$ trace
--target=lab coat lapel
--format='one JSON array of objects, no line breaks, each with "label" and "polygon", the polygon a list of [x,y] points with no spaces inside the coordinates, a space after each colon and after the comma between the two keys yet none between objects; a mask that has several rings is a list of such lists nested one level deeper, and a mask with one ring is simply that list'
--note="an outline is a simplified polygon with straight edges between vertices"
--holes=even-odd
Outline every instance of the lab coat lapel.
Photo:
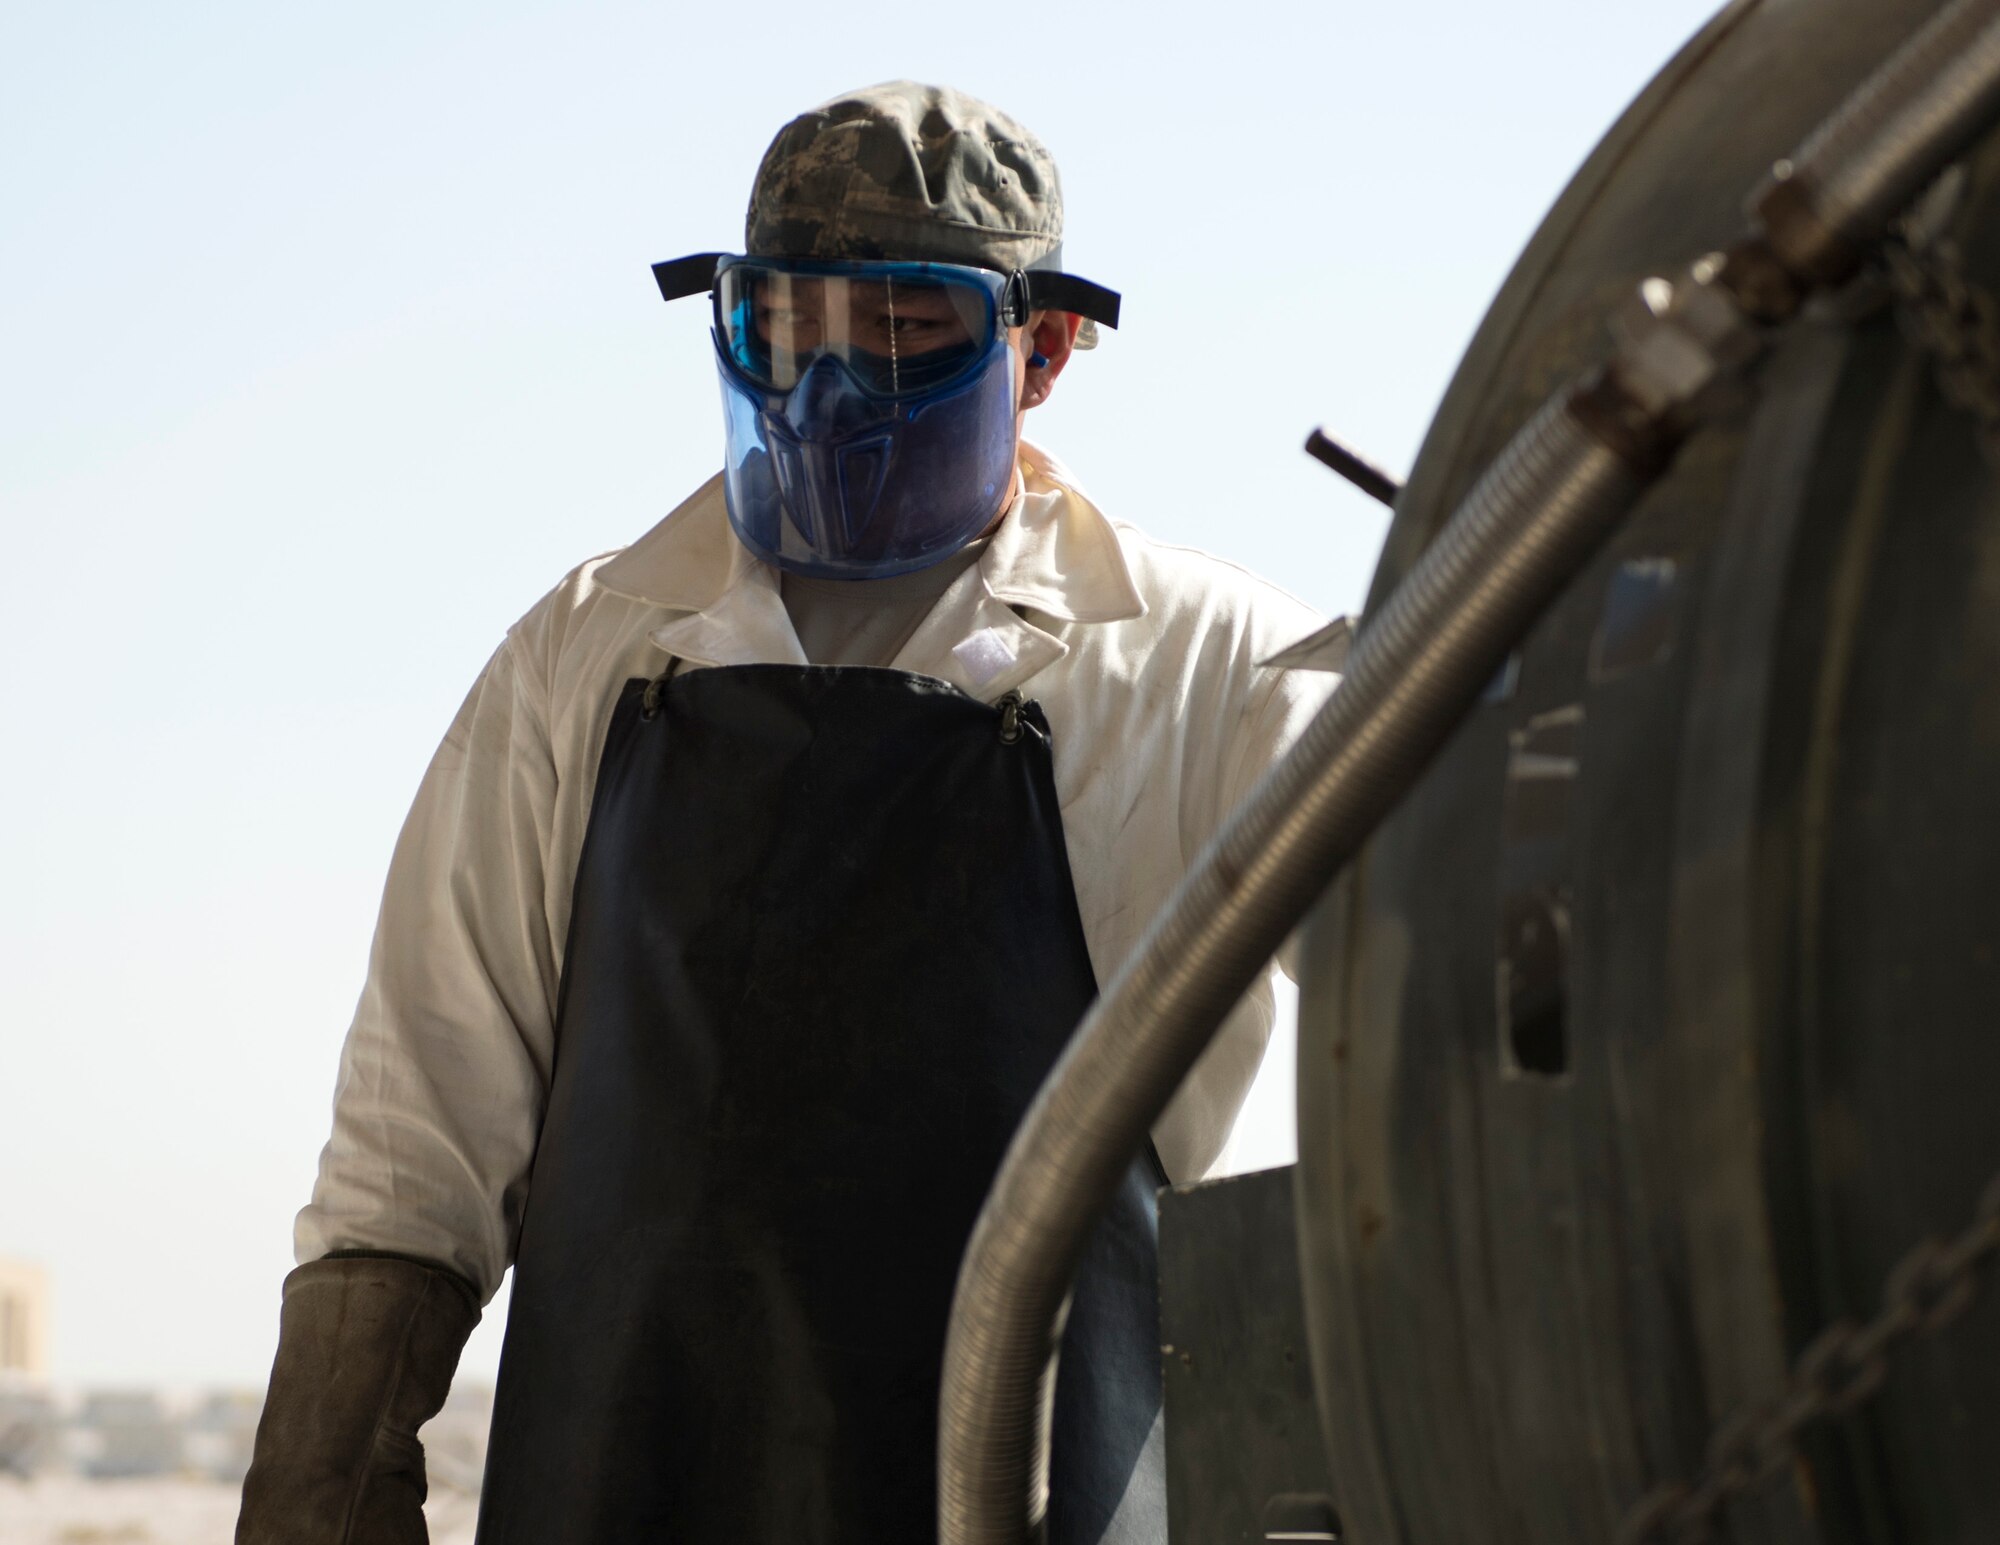
[{"label": "lab coat lapel", "polygon": [[781,664],[802,666],[809,664],[783,603],[775,572],[753,561],[752,569],[704,610],[687,614],[650,631],[651,641],[670,654],[693,663],[714,666]]},{"label": "lab coat lapel", "polygon": [[959,578],[932,609],[892,663],[894,668],[943,679],[981,701],[993,702],[1069,652],[1060,638],[1032,623],[993,595],[979,566],[974,566]]},{"label": "lab coat lapel", "polygon": [[1037,674],[1069,653],[1069,645],[1057,634],[1029,620],[1030,612],[1060,624],[1094,624],[1139,618],[1146,610],[1112,524],[1054,461],[1038,448],[1023,444],[1021,490],[978,563],[948,590],[893,663],[899,668],[937,676],[990,703],[1016,687],[1027,687]]},{"label": "lab coat lapel", "polygon": [[728,523],[721,476],[717,474],[650,531],[599,569],[595,581],[604,589],[682,614],[652,629],[648,636],[655,645],[677,657],[700,665],[807,664],[783,603],[776,571],[761,563],[738,541]]},{"label": "lab coat lapel", "polygon": [[[1112,526],[1051,456],[1023,443],[1020,492],[980,558],[942,596],[892,663],[894,667],[943,679],[982,701],[993,702],[1068,655],[1069,646],[1060,635],[1028,619],[1031,611],[1057,624],[1110,622],[1139,617],[1146,611]],[[720,476],[715,477],[625,552],[605,563],[595,578],[603,588],[683,614],[650,630],[650,640],[670,654],[701,665],[808,664],[779,592],[779,575],[744,549],[728,524]]]}]

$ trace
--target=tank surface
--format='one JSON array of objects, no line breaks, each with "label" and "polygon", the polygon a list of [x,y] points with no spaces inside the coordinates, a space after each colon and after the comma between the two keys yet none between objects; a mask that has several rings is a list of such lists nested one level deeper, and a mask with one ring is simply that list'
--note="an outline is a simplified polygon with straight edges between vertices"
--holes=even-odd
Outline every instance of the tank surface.
[{"label": "tank surface", "polygon": [[[1622,531],[1538,624],[1507,671],[1312,918],[1302,981],[1298,1225],[1316,1384],[1339,1509],[1353,1545],[1607,1545],[1627,1508],[1654,1483],[1693,1476],[1720,1421],[1782,1389],[1791,1362],[1829,1322],[1874,1312],[1889,1270],[1920,1236],[1962,1229],[2000,1163],[2000,513],[1973,421],[1947,403],[1880,283],[1864,280],[1790,329],[1747,397],[1692,440]],[[1736,236],[1757,180],[1935,7],[1892,0],[1747,0],[1724,10],[1647,89],[1586,163],[1526,250],[1461,364],[1399,503],[1372,599],[1393,587],[1486,462],[1555,387],[1606,352],[1606,314],[1638,284]],[[1876,1399],[1814,1433],[1789,1471],[1725,1513],[1728,1540],[1791,1545],[1987,1545],[2000,1538],[2000,1293],[1989,1290],[1961,1321],[1901,1348]],[[1968,163],[1948,222],[1974,281],[2000,288],[2000,159],[1990,138]]]}]

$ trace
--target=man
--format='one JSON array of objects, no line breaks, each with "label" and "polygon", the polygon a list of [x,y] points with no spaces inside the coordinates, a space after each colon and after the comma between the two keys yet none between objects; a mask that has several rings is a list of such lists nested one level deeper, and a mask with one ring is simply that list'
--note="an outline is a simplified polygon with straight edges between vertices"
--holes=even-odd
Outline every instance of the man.
[{"label": "man", "polygon": [[[1061,196],[1048,152],[1011,119],[956,92],[898,82],[837,99],[784,128],[758,171],[743,257],[704,254],[655,269],[666,297],[713,293],[727,445],[725,471],[630,548],[579,567],[507,635],[442,743],[396,850],[364,996],[343,1055],[333,1128],[286,1288],[279,1350],[237,1537],[243,1543],[422,1540],[420,1425],[441,1403],[463,1341],[511,1262],[516,1271],[481,1514],[480,1541],[911,1541],[934,1537],[937,1371],[958,1257],[1009,1135],[1068,1033],[1212,832],[1319,703],[1328,682],[1257,663],[1316,625],[1306,608],[1230,566],[1114,526],[1020,430],[1117,298],[1060,270]],[[1066,1331],[1054,1426],[1053,1542],[1163,1541],[1152,1190],[1211,1165],[1260,1058],[1271,1016],[1268,988],[1253,995],[1180,1094],[1090,1247]]]}]

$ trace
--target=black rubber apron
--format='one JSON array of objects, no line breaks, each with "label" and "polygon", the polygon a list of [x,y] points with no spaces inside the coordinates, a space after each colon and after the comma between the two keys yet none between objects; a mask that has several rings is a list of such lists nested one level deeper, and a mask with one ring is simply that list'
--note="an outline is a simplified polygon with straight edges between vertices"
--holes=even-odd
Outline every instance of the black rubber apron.
[{"label": "black rubber apron", "polygon": [[[481,1509],[479,1545],[623,1542],[917,1545],[935,1539],[935,1443],[942,1346],[960,1254],[1013,1129],[1096,990],[1068,869],[1046,723],[1035,704],[986,706],[941,682],[896,671],[761,665],[700,670],[626,686],[611,721],[575,884],[552,1088],[519,1245]],[[1118,1541],[1164,1541],[1164,1478],[1150,1433],[1159,1409],[1154,1159],[1141,1155],[1085,1258],[1064,1343],[1054,1426],[1051,1545],[1097,1545],[1129,1488]]]}]

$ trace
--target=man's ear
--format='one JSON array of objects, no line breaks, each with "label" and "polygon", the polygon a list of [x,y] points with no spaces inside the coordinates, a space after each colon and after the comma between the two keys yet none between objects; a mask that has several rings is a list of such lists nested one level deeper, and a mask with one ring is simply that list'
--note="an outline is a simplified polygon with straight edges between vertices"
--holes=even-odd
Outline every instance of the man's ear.
[{"label": "man's ear", "polygon": [[1055,311],[1040,311],[1030,316],[1026,329],[1026,341],[1030,351],[1020,405],[1023,410],[1037,406],[1049,396],[1057,379],[1073,353],[1075,338],[1082,319],[1074,314]]}]

